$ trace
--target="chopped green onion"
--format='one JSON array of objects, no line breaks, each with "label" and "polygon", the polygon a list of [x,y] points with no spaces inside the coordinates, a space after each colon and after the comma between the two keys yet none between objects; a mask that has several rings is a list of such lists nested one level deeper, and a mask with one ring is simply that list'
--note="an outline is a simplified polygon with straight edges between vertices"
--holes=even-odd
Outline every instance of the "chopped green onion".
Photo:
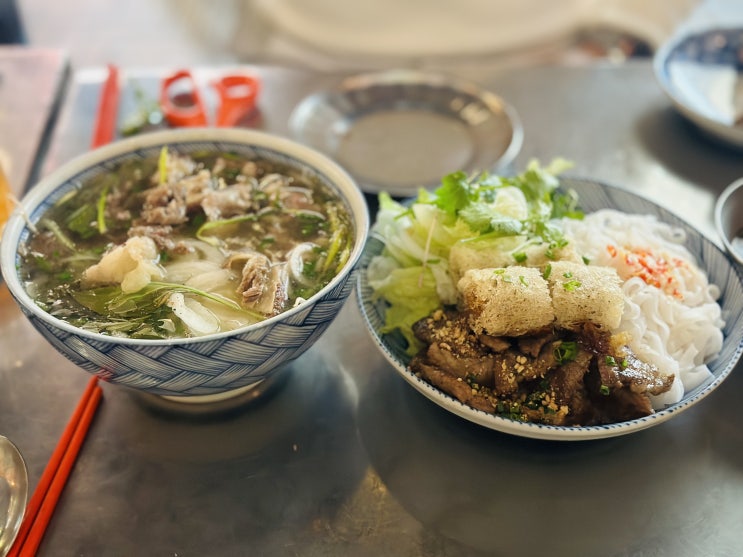
[{"label": "chopped green onion", "polygon": [[274,237],[270,236],[265,236],[261,241],[259,245],[260,248],[264,248],[272,244],[276,241]]},{"label": "chopped green onion", "polygon": [[124,293],[119,286],[106,286],[78,292],[73,295],[78,302],[92,310],[103,315],[113,313],[123,317],[139,312],[146,308],[151,311],[164,304],[172,293],[180,292],[199,296],[234,310],[246,311],[237,303],[221,295],[185,285],[153,281],[136,292]]},{"label": "chopped green onion", "polygon": [[159,183],[163,184],[167,183],[167,178],[168,150],[167,146],[162,146],[159,157],[158,162]]},{"label": "chopped green onion", "polygon": [[71,239],[67,237],[56,222],[49,219],[42,219],[41,224],[45,227],[52,232],[59,242],[71,251],[76,251],[77,249],[74,243]]},{"label": "chopped green onion", "polygon": [[335,230],[332,236],[325,260],[321,266],[321,272],[325,272],[329,268],[330,264],[339,252],[344,242],[343,241],[345,237],[345,226],[341,226]]},{"label": "chopped green onion", "polygon": [[100,234],[105,234],[107,231],[107,226],[105,220],[105,214],[106,202],[109,189],[109,185],[107,183],[102,190],[98,200],[97,207],[97,221],[98,229]]},{"label": "chopped green onion", "polygon": [[576,342],[572,341],[562,341],[555,347],[553,352],[557,363],[561,365],[574,360],[577,356],[578,350],[578,346]]},{"label": "chopped green onion", "polygon": [[346,245],[341,252],[338,258],[338,263],[335,268],[335,274],[337,275],[349,260],[352,249],[352,243],[349,238]]},{"label": "chopped green onion", "polygon": [[571,292],[575,290],[581,286],[581,282],[576,280],[571,280],[564,283],[563,286],[566,291]]},{"label": "chopped green onion", "polygon": [[90,238],[96,235],[96,229],[91,225],[96,219],[96,208],[86,202],[69,215],[65,220],[64,224],[69,231],[73,232],[81,238],[86,239]]},{"label": "chopped green onion", "polygon": [[226,219],[206,222],[199,227],[196,233],[196,237],[201,240],[212,245],[217,246],[219,245],[219,239],[214,237],[206,236],[205,233],[211,230],[222,227],[249,221],[256,221],[258,217],[256,214],[248,214]]}]

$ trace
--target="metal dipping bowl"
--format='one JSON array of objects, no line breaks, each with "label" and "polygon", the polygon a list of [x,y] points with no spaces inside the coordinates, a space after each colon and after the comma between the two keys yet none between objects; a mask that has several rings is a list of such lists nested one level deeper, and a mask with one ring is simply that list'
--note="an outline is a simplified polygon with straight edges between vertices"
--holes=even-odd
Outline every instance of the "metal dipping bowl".
[{"label": "metal dipping bowl", "polygon": [[740,178],[729,185],[722,193],[716,201],[714,217],[716,229],[728,253],[738,264],[743,265],[743,178]]}]

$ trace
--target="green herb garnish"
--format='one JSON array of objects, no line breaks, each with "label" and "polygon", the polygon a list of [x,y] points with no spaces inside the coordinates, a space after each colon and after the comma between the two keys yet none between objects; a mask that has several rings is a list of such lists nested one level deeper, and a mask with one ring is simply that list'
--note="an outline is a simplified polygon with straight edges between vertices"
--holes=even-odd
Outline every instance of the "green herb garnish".
[{"label": "green herb garnish", "polygon": [[166,145],[161,148],[160,154],[158,160],[158,173],[159,183],[163,184],[167,183],[168,177],[167,167],[168,163],[168,149]]},{"label": "green herb garnish", "polygon": [[106,202],[109,189],[109,185],[107,183],[103,188],[101,192],[96,206],[97,212],[97,220],[98,230],[100,234],[105,234],[107,231],[107,227],[105,217]]},{"label": "green herb garnish", "polygon": [[578,353],[578,346],[576,342],[572,341],[562,341],[554,347],[554,356],[558,364],[561,365],[575,360]]},{"label": "green herb garnish", "polygon": [[563,287],[566,291],[571,292],[575,290],[581,286],[581,282],[576,280],[570,280],[563,283]]}]

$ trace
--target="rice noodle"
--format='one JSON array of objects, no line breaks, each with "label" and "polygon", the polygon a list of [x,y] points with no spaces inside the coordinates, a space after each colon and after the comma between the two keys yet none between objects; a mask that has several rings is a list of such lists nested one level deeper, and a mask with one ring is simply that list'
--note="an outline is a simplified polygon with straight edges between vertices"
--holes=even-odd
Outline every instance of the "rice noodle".
[{"label": "rice noodle", "polygon": [[716,285],[710,284],[706,273],[698,267],[694,257],[684,246],[685,231],[661,222],[652,216],[627,214],[607,209],[588,214],[583,221],[568,219],[562,221],[564,231],[574,244],[577,251],[589,259],[591,264],[614,267],[624,282],[625,308],[618,332],[627,332],[630,337],[630,346],[642,359],[657,366],[660,371],[674,374],[675,380],[671,390],[653,399],[653,405],[656,410],[680,400],[685,393],[707,380],[712,375],[706,364],[721,350],[723,338],[721,308],[717,302],[720,292]]}]

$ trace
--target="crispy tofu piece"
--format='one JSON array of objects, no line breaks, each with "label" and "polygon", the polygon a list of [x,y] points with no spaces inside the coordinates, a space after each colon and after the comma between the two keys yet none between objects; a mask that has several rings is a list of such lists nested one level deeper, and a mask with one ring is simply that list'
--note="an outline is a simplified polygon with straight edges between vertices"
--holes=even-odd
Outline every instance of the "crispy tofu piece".
[{"label": "crispy tofu piece", "polygon": [[476,243],[458,243],[451,248],[449,256],[449,270],[455,285],[469,269],[490,269],[504,267],[515,264],[513,256],[506,250],[480,249],[476,248]]},{"label": "crispy tofu piece", "polygon": [[482,269],[469,269],[457,284],[464,305],[468,314],[469,325],[476,334],[484,333],[495,336],[518,336],[544,329],[555,321],[555,316],[551,301],[548,282],[543,278],[539,269],[519,266]]},{"label": "crispy tofu piece", "polygon": [[543,268],[555,261],[568,261],[578,263],[582,263],[583,259],[575,250],[572,243],[566,245],[558,248],[552,247],[547,243],[543,242],[544,243],[531,245],[524,250],[524,254],[526,259],[519,264],[527,266]]},{"label": "crispy tofu piece", "polygon": [[594,266],[564,261],[552,262],[548,280],[552,303],[558,326],[568,329],[573,329],[582,322],[591,322],[610,331],[619,327],[624,308],[624,297],[621,287],[621,280],[615,270],[609,267]]},{"label": "crispy tofu piece", "polygon": [[[530,245],[521,251],[522,237],[502,238],[497,249],[478,247],[477,242],[455,244],[450,250],[449,259],[449,269],[454,283],[458,282],[469,269],[487,269],[514,266],[537,267],[543,268],[548,264],[556,260],[582,263],[582,258],[575,250],[572,243],[560,248],[551,248],[547,242]],[[517,264],[516,251],[521,257]]]}]

